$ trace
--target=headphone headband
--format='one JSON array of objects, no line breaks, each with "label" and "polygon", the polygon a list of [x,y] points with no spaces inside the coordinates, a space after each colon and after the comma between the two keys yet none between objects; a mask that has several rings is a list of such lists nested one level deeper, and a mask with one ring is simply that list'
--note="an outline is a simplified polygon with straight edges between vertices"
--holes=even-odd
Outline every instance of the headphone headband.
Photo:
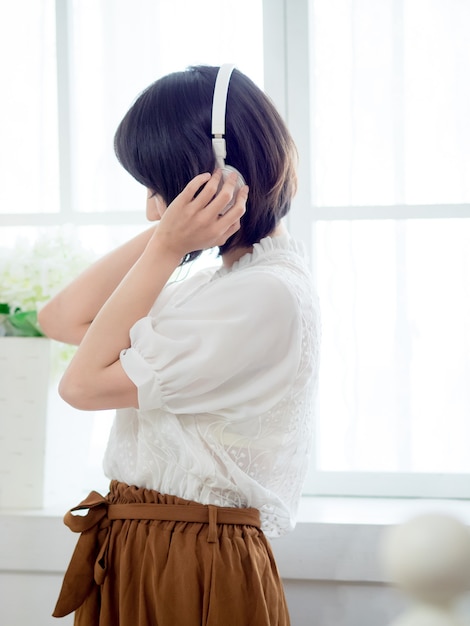
[{"label": "headphone headband", "polygon": [[216,79],[214,90],[212,113],[212,142],[218,166],[224,167],[226,155],[225,128],[226,107],[229,83],[232,73],[235,68],[234,64],[224,64],[219,69]]}]

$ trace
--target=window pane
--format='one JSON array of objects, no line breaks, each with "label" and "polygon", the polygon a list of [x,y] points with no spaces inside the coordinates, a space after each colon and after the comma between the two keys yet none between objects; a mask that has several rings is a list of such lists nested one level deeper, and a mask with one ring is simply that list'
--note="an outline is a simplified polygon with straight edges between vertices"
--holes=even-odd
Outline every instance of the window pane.
[{"label": "window pane", "polygon": [[311,0],[312,90],[313,111],[312,128],[314,203],[325,206],[344,205],[469,203],[470,199],[470,87],[468,79],[470,72],[470,3],[457,0],[326,0]]},{"label": "window pane", "polygon": [[468,220],[412,220],[399,222],[390,221],[332,222],[317,224],[315,244],[318,285],[322,308],[323,335],[317,444],[319,469],[332,470],[419,472],[470,472],[468,441],[470,437],[470,334],[468,322],[470,318],[470,254],[469,250],[470,224]]},{"label": "window pane", "polygon": [[222,3],[218,0],[203,0],[197,3],[192,0],[141,0],[130,7],[128,0],[81,0],[73,3],[73,56],[72,113],[73,127],[72,146],[75,208],[81,211],[143,210],[144,200],[141,187],[118,164],[113,151],[113,136],[118,124],[138,94],[159,77],[173,71],[184,70],[187,66],[202,63],[217,65],[231,61],[262,86],[263,62],[262,19],[262,0],[233,0]]},{"label": "window pane", "polygon": [[470,108],[470,84],[468,78],[470,74],[470,3],[457,0],[406,0],[405,5],[405,35],[404,40],[406,64],[405,69],[406,110],[405,123],[406,150],[405,155],[406,203],[470,203],[470,122],[468,112]]},{"label": "window pane", "polygon": [[25,0],[21,2],[3,3],[0,9],[0,65],[2,80],[2,95],[0,105],[0,135],[1,139],[0,168],[2,175],[0,189],[0,213],[29,213],[54,212],[58,210],[58,160],[57,105],[54,0]]},{"label": "window pane", "polygon": [[315,202],[320,205],[342,205],[384,202],[393,203],[394,185],[394,154],[392,78],[393,74],[393,0],[362,0],[353,4],[350,0],[312,0],[311,44],[313,49],[313,95],[315,115],[313,121],[312,143],[315,172]]}]

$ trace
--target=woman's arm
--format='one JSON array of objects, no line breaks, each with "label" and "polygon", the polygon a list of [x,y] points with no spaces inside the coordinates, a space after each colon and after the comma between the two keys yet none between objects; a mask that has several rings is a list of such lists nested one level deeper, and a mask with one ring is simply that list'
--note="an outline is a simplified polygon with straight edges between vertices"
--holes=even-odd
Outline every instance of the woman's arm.
[{"label": "woman's arm", "polygon": [[[154,229],[144,250],[135,263],[102,307],[92,322],[60,383],[59,392],[65,400],[78,408],[89,410],[138,406],[137,390],[134,384],[126,375],[119,360],[121,350],[129,346],[129,331],[138,320],[147,315],[153,304],[180,261],[191,250],[208,248],[225,243],[240,227],[240,219],[244,212],[248,193],[247,186],[238,192],[235,204],[223,217],[221,212],[231,199],[234,192],[236,176],[229,177],[220,192],[216,195],[221,175],[219,171],[212,175],[203,174],[196,176],[166,210],[158,226]],[[195,196],[202,185],[206,185],[199,194]]]},{"label": "woman's arm", "polygon": [[38,313],[38,319],[43,332],[49,337],[62,342],[77,345],[81,342],[91,323],[105,302],[126,274],[142,253],[150,239],[155,227],[153,226],[111,252],[96,262],[81,274],[71,283],[50,300]]}]

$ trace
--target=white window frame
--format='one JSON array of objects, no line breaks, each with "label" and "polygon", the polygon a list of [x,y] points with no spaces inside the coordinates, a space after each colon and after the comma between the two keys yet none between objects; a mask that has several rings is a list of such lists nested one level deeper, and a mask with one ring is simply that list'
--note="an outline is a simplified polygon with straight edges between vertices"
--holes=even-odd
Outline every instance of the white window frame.
[{"label": "white window frame", "polygon": [[[291,130],[299,152],[299,189],[289,217],[289,231],[297,238],[303,241],[309,254],[313,257],[312,236],[317,222],[336,220],[381,220],[470,218],[470,204],[451,204],[407,205],[403,203],[387,206],[321,206],[316,203],[314,197],[315,182],[312,178],[311,128],[310,122],[313,106],[310,68],[313,62],[309,39],[309,0],[264,0],[265,66],[265,88],[275,102]],[[318,471],[314,451],[310,471],[304,492],[312,495],[339,496],[450,498],[470,498],[470,482],[468,474]],[[400,82],[404,74],[399,70],[397,76],[395,111],[396,131],[395,158],[399,163],[403,153],[403,139],[400,132],[402,108]],[[395,61],[400,69],[403,65],[400,47],[401,31],[403,20],[403,0],[394,0],[394,21],[397,47]],[[397,189],[403,193],[403,177],[397,181]]]},{"label": "white window frame", "polygon": [[[310,76],[311,54],[309,43],[309,0],[263,0],[264,25],[265,89],[274,101],[293,134],[300,156],[298,193],[289,218],[289,228],[293,236],[303,241],[312,257],[312,234],[316,223],[325,220],[354,220],[470,218],[470,204],[441,205],[347,206],[323,207],[313,203],[311,189],[316,187],[311,175],[310,118],[312,109]],[[103,212],[81,212],[73,210],[70,147],[69,85],[70,79],[68,46],[70,0],[56,0],[57,59],[59,115],[60,195],[60,211],[56,213],[42,213],[0,214],[0,226],[56,226],[71,223],[78,226],[100,224],[127,225],[142,224],[142,215],[135,211]],[[336,472],[317,471],[314,454],[305,493],[319,495],[460,498],[470,498],[470,480],[463,474]],[[397,32],[399,31],[402,0],[395,0]],[[400,139],[398,135],[396,157],[400,159]],[[396,104],[399,116],[400,100]],[[397,63],[401,62],[398,54]]]},{"label": "white window frame", "polygon": [[142,225],[142,213],[138,211],[98,211],[88,212],[74,210],[72,201],[73,187],[71,149],[71,113],[70,91],[71,73],[70,60],[71,24],[71,0],[55,0],[56,32],[57,62],[58,129],[59,141],[59,179],[60,189],[59,194],[60,200],[58,212],[26,213],[8,213],[0,214],[0,226],[61,226],[67,224],[78,226],[111,224],[115,226],[124,225]]}]

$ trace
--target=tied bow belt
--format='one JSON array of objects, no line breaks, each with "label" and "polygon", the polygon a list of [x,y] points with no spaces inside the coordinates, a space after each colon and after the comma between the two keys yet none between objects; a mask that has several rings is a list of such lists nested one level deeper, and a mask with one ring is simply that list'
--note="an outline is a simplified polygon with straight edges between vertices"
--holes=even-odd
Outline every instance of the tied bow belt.
[{"label": "tied bow belt", "polygon": [[[208,525],[207,542],[212,543],[218,542],[217,524],[233,524],[254,526],[260,529],[260,518],[258,509],[248,508],[218,507],[213,505],[191,504],[128,503],[122,504],[111,504],[100,494],[93,491],[78,505],[65,514],[64,523],[74,532],[81,533],[65,575],[59,597],[53,615],[55,617],[62,617],[74,611],[81,606],[90,593],[94,585],[101,585],[105,579],[107,566],[107,555],[111,520],[150,520],[203,523]],[[73,511],[87,510],[86,516],[73,515]]]}]

